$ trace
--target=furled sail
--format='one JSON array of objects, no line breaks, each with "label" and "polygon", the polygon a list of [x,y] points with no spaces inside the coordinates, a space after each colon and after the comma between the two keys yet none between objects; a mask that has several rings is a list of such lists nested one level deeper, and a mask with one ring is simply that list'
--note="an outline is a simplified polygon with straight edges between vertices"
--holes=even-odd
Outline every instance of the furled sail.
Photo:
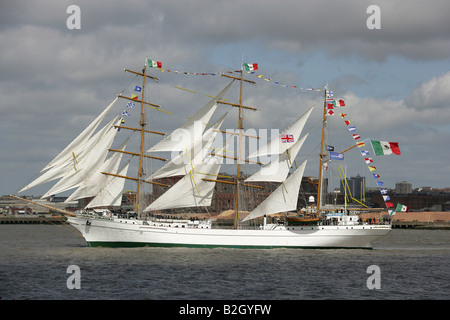
[{"label": "furled sail", "polygon": [[217,107],[217,102],[215,101],[221,100],[230,87],[233,82],[232,81],[216,96],[212,99],[201,109],[181,126],[148,150],[146,152],[171,151],[169,152],[178,151],[182,151],[190,148],[194,143],[194,137],[203,134],[207,124]]},{"label": "furled sail", "polygon": [[299,138],[304,126],[312,111],[314,107],[312,107],[297,119],[278,136],[273,138],[265,145],[258,150],[251,154],[249,157],[263,156],[273,154],[281,154],[292,146]]},{"label": "furled sail", "polygon": [[286,150],[269,163],[261,168],[260,170],[245,180],[245,182],[254,181],[264,181],[281,182],[285,180],[289,173],[289,171],[292,166],[297,155],[301,148],[309,133],[308,133],[296,142],[290,148]]},{"label": "furled sail", "polygon": [[281,212],[296,210],[300,186],[307,160],[305,160],[280,186],[245,218],[244,217],[243,221],[260,217],[266,215]]},{"label": "furled sail", "polygon": [[97,170],[103,163],[107,155],[109,149],[117,132],[117,128],[114,128],[114,122],[119,126],[121,119],[117,120],[118,117],[116,117],[108,123],[104,128],[98,131],[95,135],[90,138],[79,155],[74,153],[72,164],[64,175],[47,193],[41,197],[44,198],[54,195],[79,186],[86,178],[92,170]]},{"label": "furled sail", "polygon": [[118,100],[117,97],[100,115],[61,152],[40,171],[47,171],[41,175],[19,191],[19,193],[41,184],[63,177],[69,168],[73,166],[75,155],[79,154],[84,149],[86,144],[89,140],[98,126],[103,120],[107,114]]}]

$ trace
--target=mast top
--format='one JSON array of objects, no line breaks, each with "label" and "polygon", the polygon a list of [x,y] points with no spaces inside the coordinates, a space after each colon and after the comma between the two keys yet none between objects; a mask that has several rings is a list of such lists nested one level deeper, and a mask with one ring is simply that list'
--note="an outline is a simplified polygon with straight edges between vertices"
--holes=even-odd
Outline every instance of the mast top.
[{"label": "mast top", "polygon": [[152,79],[156,81],[159,81],[159,78],[151,76],[147,74],[146,73],[146,66],[145,66],[142,73],[127,69],[124,69],[125,72],[128,72],[145,77]]}]

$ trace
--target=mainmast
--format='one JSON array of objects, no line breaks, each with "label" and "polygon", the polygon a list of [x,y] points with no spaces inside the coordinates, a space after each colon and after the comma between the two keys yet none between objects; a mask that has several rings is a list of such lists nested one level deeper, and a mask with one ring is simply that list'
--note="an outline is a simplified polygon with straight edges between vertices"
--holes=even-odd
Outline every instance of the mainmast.
[{"label": "mainmast", "polygon": [[239,220],[239,190],[240,182],[241,160],[242,137],[243,126],[242,107],[242,98],[243,76],[243,64],[241,64],[240,77],[240,91],[239,102],[238,123],[239,137],[238,150],[237,165],[236,184],[235,207],[235,211],[234,228],[237,229]]},{"label": "mainmast", "polygon": [[329,87],[325,86],[324,93],[324,106],[323,113],[322,128],[321,145],[320,152],[319,169],[318,186],[317,201],[316,212],[316,216],[319,216],[319,213],[321,201],[321,195],[322,189],[321,191],[323,164],[325,163],[324,158],[325,154],[323,152],[324,148],[325,129],[326,121],[327,99],[327,92],[328,88]]},{"label": "mainmast", "polygon": [[[243,71],[244,65],[242,61],[240,72],[240,77],[236,77],[224,74],[222,76],[234,79],[239,80],[240,84],[240,89],[239,104],[234,104],[226,102],[220,101],[216,102],[233,106],[239,108],[238,115],[238,125],[237,127],[239,131],[238,150],[237,149],[238,155],[235,159],[237,161],[237,165],[236,182],[231,184],[236,184],[235,193],[235,201],[234,224],[234,228],[237,229],[240,217],[239,216],[239,194],[241,175],[240,177],[241,168],[242,148],[243,126],[243,117],[242,113],[243,109],[249,109],[254,111],[258,110],[256,108],[244,106],[242,103],[243,101],[242,97],[243,95],[243,82],[249,82],[247,83],[257,84],[253,81],[247,80],[243,78]],[[260,186],[254,186],[245,184],[245,186],[256,187],[258,188]],[[254,161],[245,160],[245,162],[252,162]],[[223,182],[218,180],[214,180],[217,182]]]}]

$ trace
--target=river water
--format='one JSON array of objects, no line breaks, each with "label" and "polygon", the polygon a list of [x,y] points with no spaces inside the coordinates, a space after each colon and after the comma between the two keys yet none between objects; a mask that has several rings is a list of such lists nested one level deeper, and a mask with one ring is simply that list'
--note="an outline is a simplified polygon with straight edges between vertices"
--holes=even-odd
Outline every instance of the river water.
[{"label": "river water", "polygon": [[[89,248],[83,238],[64,225],[42,225],[0,225],[0,297],[5,300],[41,300],[45,299],[80,300],[114,299],[191,300],[316,300],[320,299],[385,300],[402,300],[411,299],[442,300],[450,298],[450,230],[410,230],[394,229],[391,233],[374,244],[374,250],[357,250],[243,249],[143,248]],[[76,265],[77,271],[68,267]]]}]

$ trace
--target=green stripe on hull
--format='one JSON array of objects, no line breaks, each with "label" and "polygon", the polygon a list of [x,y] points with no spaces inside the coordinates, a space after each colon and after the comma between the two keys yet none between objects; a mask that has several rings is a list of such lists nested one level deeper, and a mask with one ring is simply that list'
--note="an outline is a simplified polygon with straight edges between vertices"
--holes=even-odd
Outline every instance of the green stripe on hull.
[{"label": "green stripe on hull", "polygon": [[89,247],[110,247],[114,248],[125,247],[177,247],[202,248],[225,248],[248,249],[274,249],[278,248],[297,249],[366,249],[371,250],[371,247],[324,247],[284,246],[252,246],[224,245],[207,245],[185,244],[156,243],[127,242],[88,242]]}]

